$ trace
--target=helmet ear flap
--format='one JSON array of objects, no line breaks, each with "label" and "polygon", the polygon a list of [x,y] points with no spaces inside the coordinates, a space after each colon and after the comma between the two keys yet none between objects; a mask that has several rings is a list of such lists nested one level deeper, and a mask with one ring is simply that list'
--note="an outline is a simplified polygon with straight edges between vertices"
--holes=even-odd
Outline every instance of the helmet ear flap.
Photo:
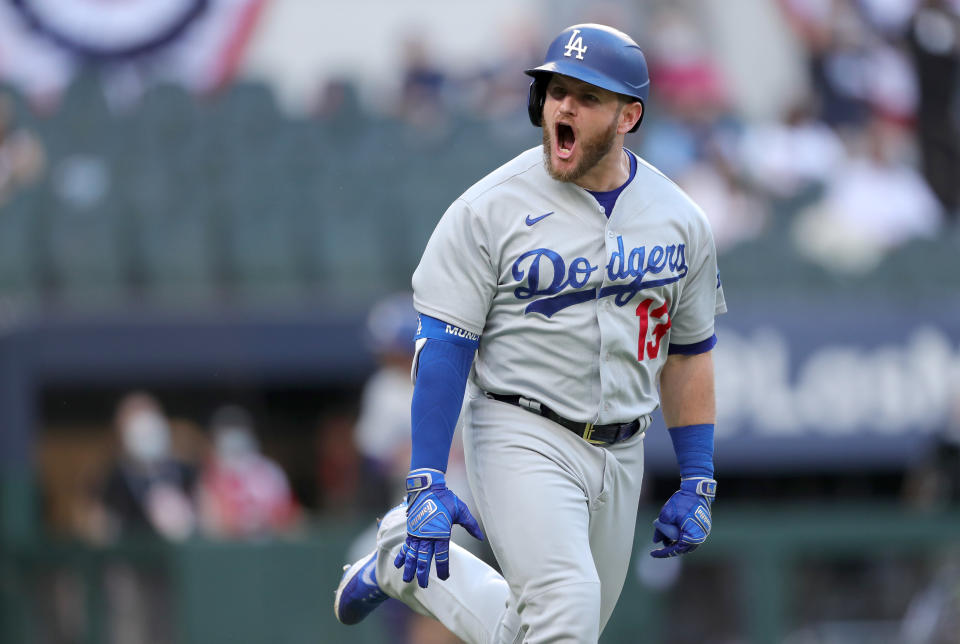
[{"label": "helmet ear flap", "polygon": [[528,113],[530,120],[534,126],[540,127],[542,123],[543,110],[545,101],[546,87],[547,82],[543,79],[543,75],[537,75],[531,83],[529,88],[528,103]]}]

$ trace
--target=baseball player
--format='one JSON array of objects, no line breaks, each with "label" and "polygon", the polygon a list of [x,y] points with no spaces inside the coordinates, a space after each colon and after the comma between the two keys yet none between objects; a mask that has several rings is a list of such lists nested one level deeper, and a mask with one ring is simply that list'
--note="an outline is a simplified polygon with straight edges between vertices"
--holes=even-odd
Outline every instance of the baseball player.
[{"label": "baseball player", "polygon": [[[713,479],[714,386],[711,350],[715,343],[714,316],[725,311],[712,234],[703,212],[671,181],[623,146],[624,136],[640,126],[649,89],[647,65],[639,46],[624,33],[602,25],[582,24],[566,28],[549,46],[544,64],[530,70],[529,114],[533,123],[543,128],[543,145],[525,152],[476,183],[451,205],[433,232],[412,280],[419,320],[413,371],[411,470],[406,480],[406,501],[381,519],[376,550],[346,568],[333,607],[341,623],[356,624],[389,596],[441,621],[465,642],[597,642],[623,588],[632,547],[643,471],[643,438],[652,414],[660,405],[676,451],[682,481],[653,524],[654,557],[676,556],[693,550],[709,536],[716,483]],[[448,540],[453,523],[483,539],[477,519],[445,482],[447,455],[466,388],[462,428],[469,483],[477,513],[503,575]]]}]

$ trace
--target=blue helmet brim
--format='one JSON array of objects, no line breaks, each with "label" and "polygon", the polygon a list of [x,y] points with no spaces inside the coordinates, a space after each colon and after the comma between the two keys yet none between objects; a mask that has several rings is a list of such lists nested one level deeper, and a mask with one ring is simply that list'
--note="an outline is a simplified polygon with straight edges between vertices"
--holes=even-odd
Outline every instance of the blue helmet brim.
[{"label": "blue helmet brim", "polygon": [[527,69],[523,73],[535,78],[541,74],[554,73],[573,78],[606,90],[634,98],[642,102],[646,102],[649,90],[649,79],[645,82],[636,86],[624,81],[617,81],[580,64],[564,61],[549,61],[535,68]]}]

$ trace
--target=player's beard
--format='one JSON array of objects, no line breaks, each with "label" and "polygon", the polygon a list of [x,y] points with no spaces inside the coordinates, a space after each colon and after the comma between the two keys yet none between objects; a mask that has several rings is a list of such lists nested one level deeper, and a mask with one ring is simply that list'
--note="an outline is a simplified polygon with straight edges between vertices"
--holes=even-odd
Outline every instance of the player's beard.
[{"label": "player's beard", "polygon": [[620,115],[619,111],[613,119],[607,129],[592,139],[584,139],[579,141],[580,149],[580,159],[577,164],[566,170],[555,168],[552,162],[554,128],[543,127],[543,141],[544,161],[547,172],[554,180],[568,182],[575,182],[581,178],[597,165],[600,161],[612,148],[617,136],[617,128]]}]

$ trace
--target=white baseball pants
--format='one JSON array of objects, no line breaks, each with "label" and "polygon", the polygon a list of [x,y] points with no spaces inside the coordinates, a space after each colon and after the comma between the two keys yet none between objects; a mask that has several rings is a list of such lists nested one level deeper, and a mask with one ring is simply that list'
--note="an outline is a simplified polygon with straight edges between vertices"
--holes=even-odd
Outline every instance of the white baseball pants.
[{"label": "white baseball pants", "polygon": [[407,534],[402,510],[385,516],[378,534],[377,580],[383,590],[418,612],[436,618],[465,642],[472,644],[558,643],[583,644],[597,641],[619,598],[629,567],[643,472],[643,433],[610,447],[592,446],[567,429],[516,406],[486,398],[470,382],[463,429],[469,483],[476,503],[471,509],[480,522],[504,575],[452,542],[449,579],[440,582],[432,568],[428,588],[422,590],[414,580],[407,584],[393,562]]}]

